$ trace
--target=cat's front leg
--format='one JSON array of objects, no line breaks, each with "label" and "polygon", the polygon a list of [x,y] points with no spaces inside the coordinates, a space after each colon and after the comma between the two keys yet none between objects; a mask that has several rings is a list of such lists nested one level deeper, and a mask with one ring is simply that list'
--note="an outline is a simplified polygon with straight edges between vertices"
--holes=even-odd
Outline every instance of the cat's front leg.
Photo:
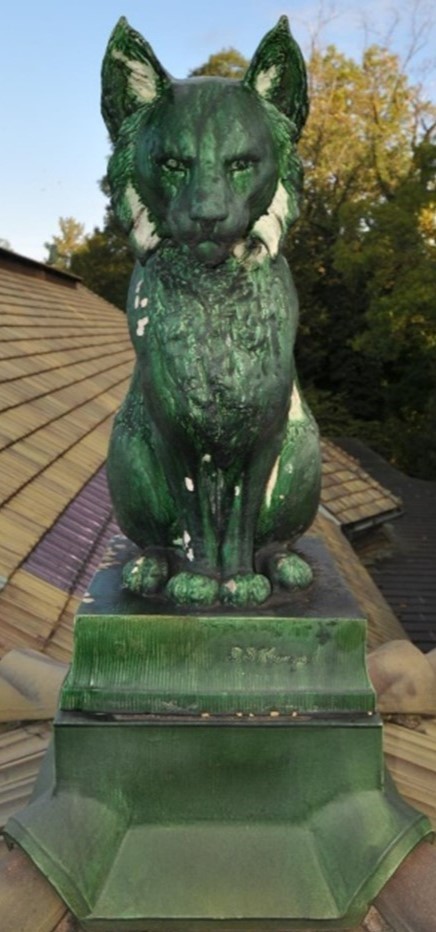
[{"label": "cat's front leg", "polygon": [[165,457],[173,496],[178,505],[181,535],[177,543],[183,554],[183,564],[167,583],[166,592],[170,599],[180,605],[208,606],[217,601],[219,592],[218,539],[216,516],[214,512],[213,478],[211,466],[211,457],[199,457],[195,451],[183,450],[177,445],[172,447],[172,452]]},{"label": "cat's front leg", "polygon": [[256,572],[254,566],[254,546],[255,530],[267,480],[279,451],[281,442],[281,434],[277,439],[266,442],[253,451],[241,470],[238,479],[231,490],[232,500],[226,529],[221,550],[221,559],[223,580],[220,589],[220,599],[223,603],[240,607],[261,604],[271,595],[271,584],[267,576]]}]

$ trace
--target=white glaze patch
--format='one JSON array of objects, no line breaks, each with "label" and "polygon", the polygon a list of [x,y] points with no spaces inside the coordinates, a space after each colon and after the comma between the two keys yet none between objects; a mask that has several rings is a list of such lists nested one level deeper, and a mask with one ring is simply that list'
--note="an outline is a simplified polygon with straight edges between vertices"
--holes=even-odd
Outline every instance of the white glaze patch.
[{"label": "white glaze patch", "polygon": [[184,480],[185,486],[188,491],[193,492],[195,488],[194,482],[193,482],[192,478],[187,476]]},{"label": "white glaze patch", "polygon": [[289,196],[283,184],[279,181],[276,191],[267,212],[258,219],[254,225],[253,232],[265,245],[271,258],[276,257],[278,253],[282,236],[285,231],[287,221],[289,214]]},{"label": "white glaze patch", "polygon": [[242,263],[248,269],[254,268],[263,262],[268,255],[268,251],[263,242],[258,241],[254,247],[252,242],[248,243],[247,241],[240,241],[233,247],[232,252],[235,258]]},{"label": "white glaze patch", "polygon": [[151,103],[158,95],[157,77],[152,65],[148,62],[142,62],[130,59],[119,50],[115,49],[112,52],[112,57],[117,60],[121,61],[126,65],[128,72],[128,83],[131,90],[136,97],[142,102]]},{"label": "white glaze patch", "polygon": [[235,258],[242,261],[246,255],[247,251],[247,247],[244,240],[239,240],[234,246],[232,251]]},{"label": "white glaze patch", "polygon": [[304,413],[302,405],[301,397],[299,393],[298,389],[295,383],[294,384],[291,398],[291,402],[289,412],[289,421],[299,421],[304,420]]},{"label": "white glaze patch", "polygon": [[205,463],[210,463],[211,461],[211,455],[207,453],[202,458],[202,462]]},{"label": "white glaze patch", "polygon": [[147,306],[148,302],[148,298],[146,297],[145,297],[141,299],[140,304],[141,307],[144,308]]},{"label": "white glaze patch", "polygon": [[238,484],[234,489],[234,494],[235,498],[239,497],[240,495],[240,487]]},{"label": "white glaze patch", "polygon": [[138,320],[136,330],[136,334],[138,337],[142,337],[144,335],[145,329],[149,322],[149,317],[145,317]]},{"label": "white glaze patch", "polygon": [[191,537],[187,530],[184,530],[183,535],[183,547],[187,558],[191,563],[194,559],[194,551],[191,545],[190,547],[191,541]]},{"label": "white glaze patch", "polygon": [[143,252],[147,252],[155,248],[160,241],[160,239],[150,218],[147,210],[133,186],[130,184],[126,188],[125,195],[131,214],[133,222],[133,226],[132,237],[135,245]]},{"label": "white glaze patch", "polygon": [[271,503],[273,492],[277,482],[279,470],[280,462],[280,456],[278,456],[271,471],[267,484],[265,494],[265,502],[267,507],[269,508]]},{"label": "white glaze patch", "polygon": [[259,95],[263,97],[266,97],[271,89],[277,77],[277,67],[273,65],[268,69],[260,72],[255,82],[255,88]]},{"label": "white glaze patch", "polygon": [[137,221],[134,225],[133,238],[136,244],[142,251],[147,252],[152,250],[160,243],[160,238],[157,234],[154,225],[149,216],[147,209],[144,207]]},{"label": "white glaze patch", "polygon": [[131,214],[132,218],[135,224],[144,209],[145,209],[143,204],[138,194],[134,188],[130,183],[126,188],[125,195]]}]

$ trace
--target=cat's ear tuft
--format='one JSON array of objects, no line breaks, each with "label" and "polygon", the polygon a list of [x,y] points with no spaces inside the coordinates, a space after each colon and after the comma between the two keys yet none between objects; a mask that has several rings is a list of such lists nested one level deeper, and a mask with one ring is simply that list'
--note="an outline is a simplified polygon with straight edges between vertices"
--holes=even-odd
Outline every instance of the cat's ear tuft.
[{"label": "cat's ear tuft", "polygon": [[102,113],[112,141],[116,140],[123,120],[142,105],[151,103],[168,89],[172,80],[159,62],[150,46],[139,33],[132,29],[126,19],[122,16],[111,34],[102,65]]},{"label": "cat's ear tuft", "polygon": [[296,125],[298,139],[307,118],[308,110],[307,80],[305,64],[299,47],[290,32],[287,16],[281,16],[276,27],[266,34],[255,53],[243,81],[244,85],[253,89],[263,98],[273,104]]}]

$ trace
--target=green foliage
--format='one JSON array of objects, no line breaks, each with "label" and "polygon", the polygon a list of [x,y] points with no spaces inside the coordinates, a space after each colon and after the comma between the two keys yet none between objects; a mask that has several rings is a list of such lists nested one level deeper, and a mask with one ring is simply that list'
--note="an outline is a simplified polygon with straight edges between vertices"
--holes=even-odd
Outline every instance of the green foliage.
[{"label": "green foliage", "polygon": [[81,277],[85,285],[96,293],[124,311],[126,305],[128,285],[132,271],[133,261],[132,255],[128,245],[127,238],[120,228],[112,212],[108,210],[103,228],[96,227],[91,235],[87,236],[80,249],[76,251],[72,257],[70,268],[71,272]]},{"label": "green foliage", "polygon": [[288,245],[288,256],[296,281],[301,303],[301,323],[298,347],[298,364],[303,383],[312,387],[312,404],[323,431],[332,435],[345,432],[365,440],[403,469],[426,478],[435,478],[436,312],[435,146],[431,142],[431,129],[424,130],[435,118],[435,111],[409,83],[396,58],[384,48],[367,48],[360,66],[331,47],[323,54],[316,50],[311,61],[311,114],[300,145],[307,173],[301,220]]},{"label": "green foliage", "polygon": [[91,235],[84,235],[84,226],[73,218],[59,218],[60,234],[53,236],[50,242],[44,243],[48,253],[47,264],[66,270],[80,277],[88,288],[121,309],[125,310],[128,286],[132,270],[133,261],[126,237],[120,228],[110,208],[108,207],[102,229],[96,227]]},{"label": "green foliage", "polygon": [[45,243],[44,245],[48,252],[47,263],[61,269],[70,270],[73,254],[80,249],[84,242],[84,225],[80,223],[72,217],[59,217],[59,223],[60,233],[53,236],[51,241]]},{"label": "green foliage", "polygon": [[207,61],[202,65],[191,71],[189,77],[210,76],[214,75],[234,79],[242,79],[248,67],[248,61],[235,49],[230,47],[214,54],[210,55]]}]

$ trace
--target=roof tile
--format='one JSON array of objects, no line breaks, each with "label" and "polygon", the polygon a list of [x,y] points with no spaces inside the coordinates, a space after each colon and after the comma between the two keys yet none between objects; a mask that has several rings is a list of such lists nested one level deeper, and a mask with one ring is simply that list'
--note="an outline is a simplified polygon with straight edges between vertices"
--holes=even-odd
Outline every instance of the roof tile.
[{"label": "roof tile", "polygon": [[365,524],[369,521],[401,513],[401,501],[366,473],[355,459],[329,441],[325,439],[322,443],[323,465],[323,473],[321,499],[323,505],[340,523],[343,527]]}]

